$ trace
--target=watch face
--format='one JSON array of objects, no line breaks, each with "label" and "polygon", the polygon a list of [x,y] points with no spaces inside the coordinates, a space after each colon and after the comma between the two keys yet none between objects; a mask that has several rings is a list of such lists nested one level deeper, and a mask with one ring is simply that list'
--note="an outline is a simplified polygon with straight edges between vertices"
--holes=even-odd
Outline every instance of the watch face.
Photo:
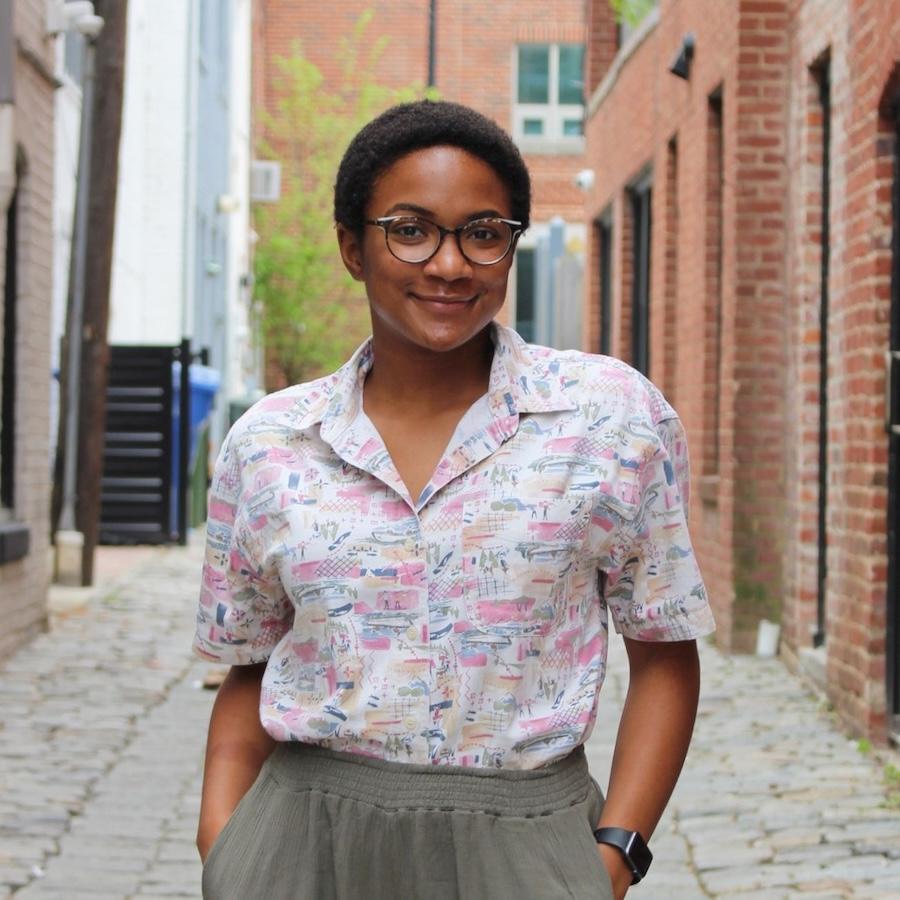
[{"label": "watch face", "polygon": [[632,832],[631,838],[627,852],[628,857],[632,860],[635,866],[640,872],[642,876],[646,874],[652,860],[652,854],[641,836],[638,832]]},{"label": "watch face", "polygon": [[597,841],[615,846],[620,851],[635,875],[635,882],[645,876],[653,858],[652,854],[642,837],[638,832],[615,827],[603,827],[595,831],[594,835]]}]

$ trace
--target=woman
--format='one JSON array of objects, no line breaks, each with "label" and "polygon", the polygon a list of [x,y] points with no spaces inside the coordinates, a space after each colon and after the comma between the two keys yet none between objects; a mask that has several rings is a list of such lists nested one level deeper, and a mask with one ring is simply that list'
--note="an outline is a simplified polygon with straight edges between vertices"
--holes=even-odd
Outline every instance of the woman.
[{"label": "woman", "polygon": [[[494,320],[504,301],[516,242],[529,223],[530,185],[527,169],[509,136],[483,116],[457,104],[424,101],[390,109],[358,133],[342,160],[334,193],[339,252],[352,277],[366,284],[373,336],[336,374],[264,398],[233,427],[220,454],[211,491],[207,553],[194,647],[206,659],[232,664],[212,712],[198,837],[207,898],[621,898],[650,864],[646,846],[680,772],[694,722],[699,680],[695,639],[714,627],[686,528],[687,468],[684,435],[675,413],[647,380],[615,359],[530,346]],[[591,731],[605,666],[608,612],[625,639],[631,675],[606,801],[587,772],[582,745]]]}]

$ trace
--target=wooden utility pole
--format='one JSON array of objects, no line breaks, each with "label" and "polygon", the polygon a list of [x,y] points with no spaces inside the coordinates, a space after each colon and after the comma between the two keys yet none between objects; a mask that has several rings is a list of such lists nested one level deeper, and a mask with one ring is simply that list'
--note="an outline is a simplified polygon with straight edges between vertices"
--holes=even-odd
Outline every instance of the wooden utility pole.
[{"label": "wooden utility pole", "polygon": [[[105,24],[95,43],[95,70],[93,115],[90,123],[91,145],[84,279],[84,304],[82,314],[75,521],[77,530],[84,535],[82,574],[84,586],[93,582],[93,563],[99,528],[109,350],[107,344],[109,304],[118,176],[118,162],[123,103],[127,13],[127,0],[94,0],[95,13],[104,19]],[[54,498],[54,522],[60,506],[58,489]],[[61,439],[56,470],[60,475],[63,444]],[[66,412],[62,408],[60,419],[62,425]],[[61,396],[65,398],[66,390],[63,382]],[[69,340],[75,339],[68,330]]]},{"label": "wooden utility pole", "polygon": [[78,497],[77,529],[84,534],[84,584],[92,584],[94,551],[98,540],[109,356],[107,337],[118,175],[118,163],[124,89],[127,7],[127,0],[94,0],[95,12],[105,20],[104,28],[96,42],[96,92],[92,128],[91,193],[89,202],[83,331],[80,406]]}]

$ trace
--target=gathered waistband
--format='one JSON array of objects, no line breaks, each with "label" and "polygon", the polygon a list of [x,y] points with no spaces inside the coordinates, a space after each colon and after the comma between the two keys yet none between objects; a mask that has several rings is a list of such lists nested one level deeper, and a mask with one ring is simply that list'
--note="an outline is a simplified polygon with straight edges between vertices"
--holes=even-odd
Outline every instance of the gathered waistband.
[{"label": "gathered waistband", "polygon": [[568,756],[540,769],[518,770],[399,763],[297,742],[281,742],[265,763],[264,771],[283,787],[295,790],[316,790],[371,804],[389,810],[418,809],[479,812],[500,816],[532,817],[551,814],[583,802],[590,795],[592,784],[583,748],[579,746]]}]

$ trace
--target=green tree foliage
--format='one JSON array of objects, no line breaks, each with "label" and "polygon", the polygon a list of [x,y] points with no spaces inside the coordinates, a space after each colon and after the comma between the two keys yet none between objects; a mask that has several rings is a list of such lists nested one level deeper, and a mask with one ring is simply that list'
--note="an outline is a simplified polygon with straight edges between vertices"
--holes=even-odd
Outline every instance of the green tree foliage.
[{"label": "green tree foliage", "polygon": [[625,23],[632,28],[636,27],[653,8],[658,5],[658,0],[610,0],[610,4],[615,14],[618,21]]},{"label": "green tree foliage", "polygon": [[339,256],[332,215],[332,190],[340,158],[355,133],[368,121],[390,105],[433,94],[416,85],[394,90],[378,83],[376,65],[386,49],[386,40],[375,40],[367,33],[373,15],[367,12],[336,51],[342,73],[338,84],[326,84],[321,71],[304,55],[298,43],[290,56],[277,59],[276,114],[263,116],[267,138],[260,147],[261,157],[279,160],[282,165],[282,193],[278,204],[256,205],[254,226],[258,235],[254,263],[256,311],[259,333],[268,356],[289,384],[305,381],[336,369],[368,332],[368,312],[362,288],[347,275]]}]

